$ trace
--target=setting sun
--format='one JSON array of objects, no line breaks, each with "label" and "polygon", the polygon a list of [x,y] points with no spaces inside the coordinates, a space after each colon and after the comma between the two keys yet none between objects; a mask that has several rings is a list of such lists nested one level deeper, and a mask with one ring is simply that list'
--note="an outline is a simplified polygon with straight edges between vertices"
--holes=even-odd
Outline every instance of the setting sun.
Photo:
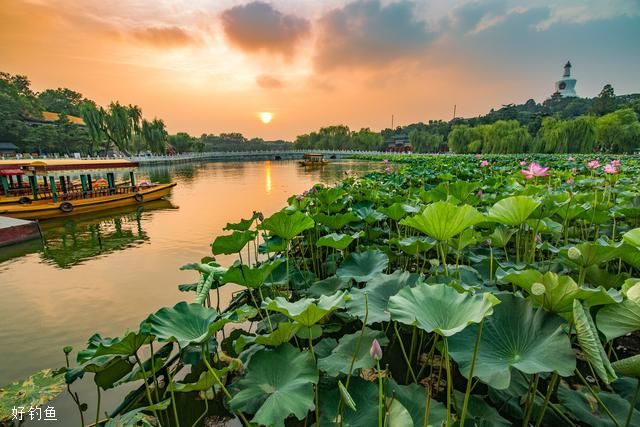
[{"label": "setting sun", "polygon": [[258,115],[261,121],[265,124],[267,124],[271,122],[273,118],[273,113],[269,112],[259,112]]}]

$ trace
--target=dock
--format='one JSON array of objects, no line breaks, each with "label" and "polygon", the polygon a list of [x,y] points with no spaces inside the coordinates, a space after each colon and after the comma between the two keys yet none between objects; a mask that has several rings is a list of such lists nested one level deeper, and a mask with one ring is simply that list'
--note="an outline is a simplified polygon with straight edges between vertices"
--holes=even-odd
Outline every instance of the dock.
[{"label": "dock", "polygon": [[0,216],[0,247],[12,245],[34,239],[40,238],[41,236],[39,225],[37,222]]}]

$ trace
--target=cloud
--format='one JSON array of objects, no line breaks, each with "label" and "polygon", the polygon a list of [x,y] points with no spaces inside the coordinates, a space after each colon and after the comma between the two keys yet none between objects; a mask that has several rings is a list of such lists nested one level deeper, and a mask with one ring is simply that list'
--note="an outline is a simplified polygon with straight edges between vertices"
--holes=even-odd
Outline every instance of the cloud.
[{"label": "cloud", "polygon": [[470,34],[476,33],[493,26],[503,21],[508,16],[507,4],[506,0],[486,0],[484,1],[474,1],[463,4],[451,10],[445,23],[445,27],[450,31],[459,32]]},{"label": "cloud", "polygon": [[321,69],[327,69],[345,67],[362,67],[383,66],[392,62],[418,56],[435,39],[436,33],[428,29],[426,23],[416,18],[414,14],[415,4],[411,1],[406,1],[384,5],[378,0],[358,0],[340,8],[331,10],[318,20],[319,34],[315,63]]},{"label": "cloud", "polygon": [[293,15],[285,14],[273,8],[270,4],[258,0],[244,5],[236,6],[224,11],[221,16],[224,32],[227,38],[232,44],[246,52],[253,53],[263,51],[290,56],[293,52],[296,44],[310,33],[310,24],[308,20]]},{"label": "cloud", "polygon": [[259,87],[266,89],[279,89],[284,86],[283,81],[278,78],[274,76],[266,74],[256,76],[256,82]]},{"label": "cloud", "polygon": [[174,26],[169,26],[165,27],[151,27],[134,31],[130,34],[133,38],[140,42],[161,48],[163,47],[172,48],[182,47],[199,43],[199,39],[182,28]]}]

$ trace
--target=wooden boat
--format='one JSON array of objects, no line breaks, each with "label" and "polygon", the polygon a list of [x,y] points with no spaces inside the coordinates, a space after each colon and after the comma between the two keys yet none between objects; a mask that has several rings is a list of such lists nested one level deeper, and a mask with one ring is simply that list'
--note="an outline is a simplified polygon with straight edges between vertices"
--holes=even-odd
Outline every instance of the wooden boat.
[{"label": "wooden boat", "polygon": [[321,167],[327,165],[328,161],[325,160],[323,154],[315,153],[308,153],[303,155],[303,159],[299,162],[301,166],[308,167]]},{"label": "wooden boat", "polygon": [[[0,203],[0,215],[24,219],[47,219],[64,217],[135,205],[149,201],[161,199],[169,194],[175,183],[159,184],[144,182],[136,184],[134,174],[137,163],[124,160],[92,160],[47,159],[24,162],[16,167],[15,162],[10,169],[0,162],[0,187],[3,197]],[[129,173],[129,182],[116,183],[115,171]]]}]

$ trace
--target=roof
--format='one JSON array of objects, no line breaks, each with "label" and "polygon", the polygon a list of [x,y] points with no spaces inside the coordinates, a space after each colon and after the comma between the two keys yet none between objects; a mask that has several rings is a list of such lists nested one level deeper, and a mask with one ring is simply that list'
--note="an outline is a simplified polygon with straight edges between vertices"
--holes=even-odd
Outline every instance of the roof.
[{"label": "roof", "polygon": [[[138,163],[122,159],[104,160],[58,159],[38,159],[40,160],[22,161],[21,164],[23,169],[39,172],[79,171],[84,170],[93,170],[102,169],[106,170],[121,169],[133,169],[137,167]],[[0,162],[0,167],[2,167],[2,162]]]},{"label": "roof", "polygon": [[17,150],[18,148],[15,144],[7,142],[0,142],[0,149],[4,149]]},{"label": "roof", "polygon": [[[52,112],[50,112],[44,111],[46,112],[42,112],[42,114],[44,121],[51,122],[57,121],[60,117],[60,114]],[[72,123],[80,125],[85,125],[85,124],[82,118],[76,116],[70,115],[66,115],[66,118]]]}]

